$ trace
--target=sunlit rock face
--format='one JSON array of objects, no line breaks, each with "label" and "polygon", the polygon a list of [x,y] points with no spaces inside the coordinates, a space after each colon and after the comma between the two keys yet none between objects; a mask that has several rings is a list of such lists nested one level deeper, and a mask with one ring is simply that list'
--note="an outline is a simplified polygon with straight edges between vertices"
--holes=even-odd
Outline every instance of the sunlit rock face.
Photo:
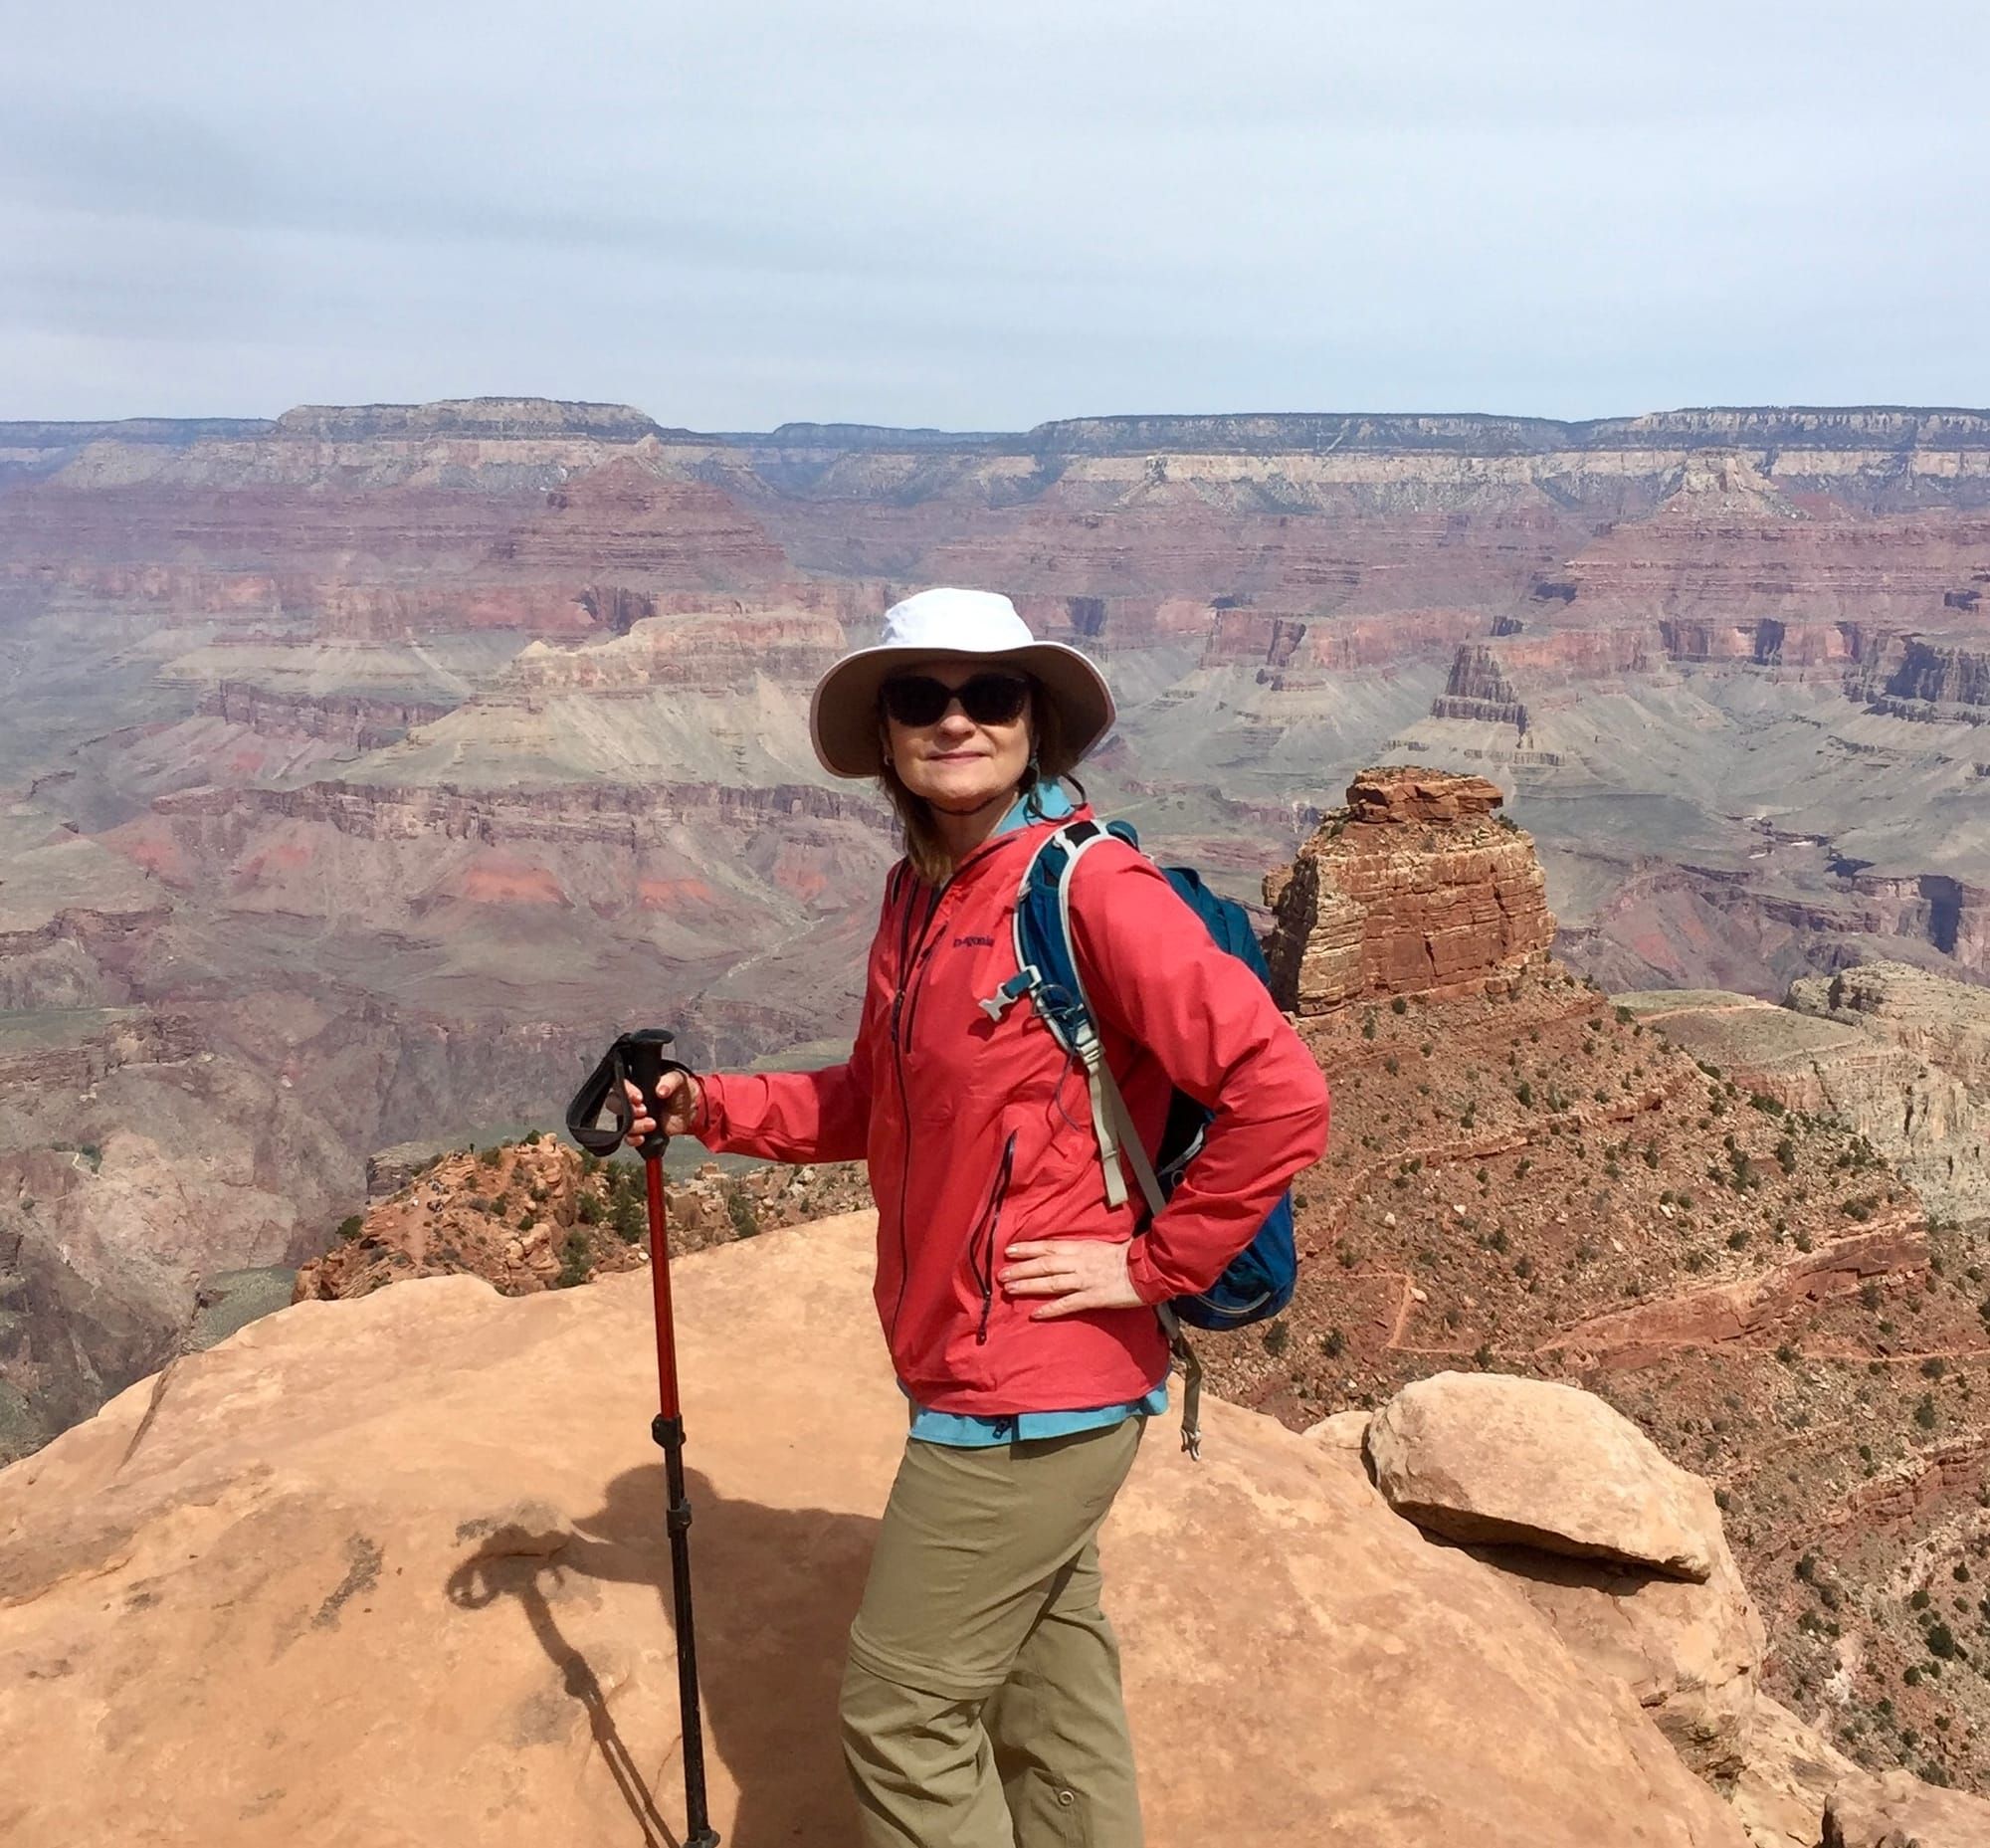
[{"label": "sunlit rock face", "polygon": [[1323,1013],[1358,999],[1423,993],[1434,997],[1499,990],[1514,974],[1544,958],[1555,924],[1546,907],[1544,878],[1527,835],[1492,819],[1503,798],[1488,779],[1405,767],[1366,772],[1349,785],[1347,807],[1329,814],[1288,872],[1267,879],[1266,896],[1278,919],[1266,948],[1282,1004],[1300,1014]]}]

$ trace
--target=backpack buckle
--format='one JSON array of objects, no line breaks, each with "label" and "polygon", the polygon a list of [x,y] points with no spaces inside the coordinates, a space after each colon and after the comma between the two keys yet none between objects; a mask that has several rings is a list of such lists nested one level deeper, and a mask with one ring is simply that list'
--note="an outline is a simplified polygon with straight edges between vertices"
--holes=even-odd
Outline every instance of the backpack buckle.
[{"label": "backpack buckle", "polygon": [[982,999],[977,1003],[993,1022],[999,1023],[1013,1003],[1031,992],[1041,980],[1038,970],[1032,965],[1006,980],[994,995]]}]

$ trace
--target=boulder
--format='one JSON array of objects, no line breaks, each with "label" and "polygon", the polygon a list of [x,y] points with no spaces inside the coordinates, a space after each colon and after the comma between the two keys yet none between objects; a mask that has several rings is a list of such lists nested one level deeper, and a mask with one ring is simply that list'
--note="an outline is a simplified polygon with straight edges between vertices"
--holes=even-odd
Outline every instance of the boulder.
[{"label": "boulder", "polygon": [[[578,1289],[506,1300],[471,1277],[432,1278],[282,1311],[134,1388],[0,1478],[0,1839],[218,1848],[308,1840],[376,1847],[681,1839],[683,1818],[662,1469],[648,1430],[655,1404],[648,1280],[627,1273]],[[1179,1454],[1174,1417],[1158,1421],[1101,1540],[1154,1848],[1227,1841],[1276,1848],[1746,1848],[1738,1821],[1683,1764],[1624,1687],[1586,1667],[1512,1581],[1392,1515],[1342,1450],[1326,1451],[1260,1415],[1212,1403],[1199,1466]],[[870,1214],[700,1252],[676,1274],[713,1821],[736,1848],[847,1844],[853,1835],[833,1716],[843,1647],[905,1427],[869,1304]]]},{"label": "boulder", "polygon": [[1990,1802],[1965,1793],[1930,1785],[1905,1770],[1892,1770],[1876,1777],[1861,1776],[1846,1780],[1835,1789],[1827,1805],[1823,1821],[1822,1848],[1990,1848]]},{"label": "boulder", "polygon": [[1353,1408],[1331,1414],[1307,1427],[1302,1434],[1305,1438],[1328,1448],[1360,1453],[1371,1414],[1364,1408]]},{"label": "boulder", "polygon": [[1372,1417],[1365,1445],[1377,1482],[1393,1509],[1418,1525],[1460,1541],[1527,1544],[1552,1552],[1619,1560],[1697,1581],[1706,1581],[1725,1545],[1711,1492],[1703,1481],[1670,1462],[1634,1424],[1600,1398],[1572,1386],[1508,1375],[1444,1372],[1411,1383]]},{"label": "boulder", "polygon": [[1745,1746],[1743,1764],[1728,1791],[1735,1812],[1755,1848],[1818,1848],[1827,1804],[1835,1788],[1868,1775],[1817,1731],[1771,1697],[1758,1693]]}]

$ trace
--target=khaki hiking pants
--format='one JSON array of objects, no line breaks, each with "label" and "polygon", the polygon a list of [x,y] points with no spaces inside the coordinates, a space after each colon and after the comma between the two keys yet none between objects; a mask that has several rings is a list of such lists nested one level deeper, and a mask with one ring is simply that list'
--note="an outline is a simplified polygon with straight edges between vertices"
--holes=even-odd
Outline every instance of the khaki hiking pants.
[{"label": "khaki hiking pants", "polygon": [[851,1643],[841,1699],[843,1745],[857,1795],[863,1848],[1140,1848],[1142,1833],[1115,1638],[1100,1608],[1096,1533],[1135,1458],[1144,1418],[1101,1430],[987,1448],[955,1448],[910,1439],[891,1495]]}]

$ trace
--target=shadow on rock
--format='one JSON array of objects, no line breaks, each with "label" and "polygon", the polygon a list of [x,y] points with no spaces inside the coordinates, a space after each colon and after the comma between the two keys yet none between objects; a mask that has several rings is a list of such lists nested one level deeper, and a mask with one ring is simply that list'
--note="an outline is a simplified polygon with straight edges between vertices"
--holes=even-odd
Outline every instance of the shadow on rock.
[{"label": "shadow on rock", "polygon": [[[736,1812],[724,1835],[734,1848],[777,1842],[826,1848],[849,1840],[853,1817],[838,1745],[836,1702],[849,1624],[861,1595],[878,1526],[877,1520],[816,1509],[785,1510],[721,1498],[699,1472],[687,1471],[696,1634],[708,1765],[722,1760],[740,1788]],[[513,1523],[489,1533],[446,1582],[450,1601],[469,1609],[514,1598],[569,1697],[585,1708],[594,1745],[637,1826],[641,1848],[681,1848],[680,1836],[665,1818],[683,1814],[682,1764],[675,1747],[652,1780],[638,1761],[658,1762],[654,1742],[624,1740],[594,1667],[558,1627],[552,1595],[567,1574],[652,1587],[658,1596],[659,1643],[668,1653],[653,1672],[670,1678],[664,1697],[674,1711],[676,1694],[665,1477],[661,1463],[617,1476],[601,1509],[566,1525]]]}]

